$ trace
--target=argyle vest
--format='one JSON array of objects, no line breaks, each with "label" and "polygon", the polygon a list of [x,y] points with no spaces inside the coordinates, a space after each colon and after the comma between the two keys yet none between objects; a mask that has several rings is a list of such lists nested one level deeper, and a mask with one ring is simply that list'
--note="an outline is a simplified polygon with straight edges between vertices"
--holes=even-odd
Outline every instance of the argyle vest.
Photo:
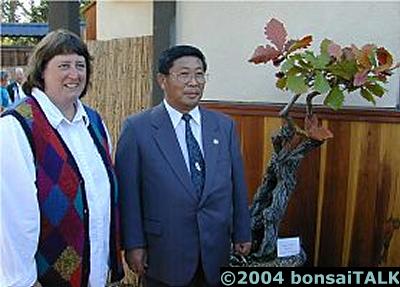
[{"label": "argyle vest", "polygon": [[[5,112],[2,116],[13,115],[21,124],[29,141],[33,153],[36,171],[36,180],[37,194],[40,212],[40,232],[36,260],[38,272],[38,281],[44,286],[87,287],[90,270],[89,212],[83,178],[79,170],[76,162],[59,133],[51,126],[44,113],[35,99],[29,95],[17,106]],[[111,280],[116,281],[121,279],[123,275],[121,260],[117,182],[114,172],[106,133],[100,117],[94,110],[84,106],[90,122],[88,129],[91,136],[106,168],[111,188],[110,194],[111,210],[109,250],[110,258]]]}]

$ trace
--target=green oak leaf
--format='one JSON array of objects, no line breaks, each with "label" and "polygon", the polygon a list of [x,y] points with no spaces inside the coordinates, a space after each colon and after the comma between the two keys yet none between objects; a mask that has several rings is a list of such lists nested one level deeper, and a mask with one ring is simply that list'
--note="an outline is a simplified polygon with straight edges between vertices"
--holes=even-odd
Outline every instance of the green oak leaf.
[{"label": "green oak leaf", "polygon": [[293,76],[301,74],[303,71],[304,70],[300,67],[298,66],[294,66],[288,70],[286,74],[289,76],[289,75]]},{"label": "green oak leaf", "polygon": [[308,90],[308,86],[306,85],[305,80],[303,76],[293,75],[288,75],[287,82],[287,88],[296,94],[300,94],[304,93]]},{"label": "green oak leaf", "polygon": [[361,96],[367,100],[367,101],[372,102],[375,106],[376,102],[372,94],[366,89],[362,88],[361,91]]},{"label": "green oak leaf", "polygon": [[306,51],[303,55],[303,59],[304,59],[308,62],[313,66],[315,65],[316,59],[316,58],[312,52],[308,51]]},{"label": "green oak leaf", "polygon": [[283,63],[281,67],[281,71],[285,73],[291,69],[294,65],[294,60],[290,58],[283,62]]},{"label": "green oak leaf", "polygon": [[297,62],[299,66],[306,70],[312,69],[313,68],[312,64],[303,59],[302,59]]},{"label": "green oak leaf", "polygon": [[385,91],[385,89],[381,86],[379,84],[375,83],[376,84],[370,84],[366,86],[368,90],[374,94],[374,95],[378,97],[382,97],[384,95]]},{"label": "green oak leaf", "polygon": [[324,54],[329,56],[328,48],[329,46],[332,42],[332,41],[328,39],[324,39],[321,43],[320,46],[320,50],[321,54]]},{"label": "green oak leaf", "polygon": [[288,78],[284,77],[279,79],[276,81],[276,87],[282,90],[284,90],[286,87],[287,83],[287,79]]},{"label": "green oak leaf", "polygon": [[385,83],[387,83],[387,81],[386,77],[371,76],[367,76],[369,77],[367,78],[369,82],[375,82],[379,81]]},{"label": "green oak leaf", "polygon": [[371,53],[368,54],[368,58],[374,68],[375,67],[377,66],[376,55],[376,49],[377,48],[373,49]]},{"label": "green oak leaf", "polygon": [[320,93],[320,94],[324,94],[330,90],[330,87],[329,82],[328,82],[320,71],[317,71],[316,73],[314,85],[314,90]]},{"label": "green oak leaf", "polygon": [[345,60],[328,67],[328,70],[334,75],[342,78],[346,80],[351,80],[357,72],[358,70],[356,61],[354,60],[348,61],[350,60]]},{"label": "green oak leaf", "polygon": [[316,57],[316,62],[315,60],[314,67],[317,69],[324,69],[329,63],[331,59],[329,55],[327,54],[321,54]]},{"label": "green oak leaf", "polygon": [[324,101],[324,104],[330,107],[335,110],[336,110],[340,109],[343,105],[344,101],[344,95],[343,93],[338,86],[334,86],[326,97]]}]

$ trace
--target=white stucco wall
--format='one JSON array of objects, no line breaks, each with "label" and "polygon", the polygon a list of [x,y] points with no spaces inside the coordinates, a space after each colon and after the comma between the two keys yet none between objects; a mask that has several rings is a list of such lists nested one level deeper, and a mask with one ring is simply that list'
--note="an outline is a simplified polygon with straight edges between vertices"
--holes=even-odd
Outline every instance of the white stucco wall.
[{"label": "white stucco wall", "polygon": [[153,31],[153,0],[99,0],[97,3],[97,40],[108,40],[118,38],[132,37],[148,35],[152,35]]},{"label": "white stucco wall", "polygon": [[[255,65],[247,62],[256,47],[267,43],[263,34],[263,28],[268,19],[275,17],[284,22],[290,38],[299,38],[308,34],[313,35],[314,39],[312,46],[318,51],[319,43],[325,38],[329,38],[343,46],[347,46],[353,43],[358,46],[368,43],[374,43],[383,46],[393,53],[396,61],[400,62],[400,2],[368,2],[364,1],[352,2],[318,1],[303,2],[271,1],[240,2],[226,1],[178,1],[177,6],[176,26],[177,30],[176,39],[178,44],[192,44],[200,47],[205,54],[209,65],[210,80],[206,88],[205,99],[237,101],[266,102],[286,102],[290,95],[275,88],[275,69],[270,65]],[[389,91],[383,98],[378,100],[377,106],[385,106],[394,107],[399,100],[400,74],[398,70],[395,75],[390,78],[390,83],[385,86]],[[356,94],[352,94],[346,98],[345,105],[362,106],[372,106]]]}]

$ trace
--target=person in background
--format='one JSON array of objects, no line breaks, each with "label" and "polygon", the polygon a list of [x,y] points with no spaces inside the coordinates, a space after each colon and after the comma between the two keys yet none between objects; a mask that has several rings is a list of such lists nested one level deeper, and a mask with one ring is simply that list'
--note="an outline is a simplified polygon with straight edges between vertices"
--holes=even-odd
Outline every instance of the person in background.
[{"label": "person in background", "polygon": [[6,87],[7,87],[8,79],[8,75],[6,71],[0,71],[0,93],[1,91],[0,100],[0,112],[1,112],[6,108],[9,106],[10,102],[9,94]]},{"label": "person in background", "polygon": [[0,240],[0,286],[17,287],[39,286],[48,287],[62,286],[81,287],[104,287],[111,272],[111,282],[123,278],[120,249],[117,189],[110,153],[111,145],[106,127],[96,111],[84,105],[79,99],[85,95],[91,74],[90,57],[87,47],[79,37],[67,30],[57,30],[50,33],[36,46],[30,59],[27,80],[22,87],[28,96],[4,113],[0,119],[0,153],[2,157],[0,169],[0,184],[1,196],[0,223],[1,227]]},{"label": "person in background", "polygon": [[227,265],[232,242],[236,252],[245,255],[249,253],[251,246],[250,222],[243,166],[234,121],[225,115],[198,107],[206,82],[206,60],[201,51],[193,46],[179,45],[165,51],[160,55],[157,80],[164,93],[163,103],[146,111],[129,117],[124,123],[116,153],[116,171],[121,194],[120,198],[123,241],[125,257],[130,268],[140,276],[145,276],[145,286],[217,286],[219,282],[219,271],[221,266]]},{"label": "person in background", "polygon": [[24,70],[20,67],[16,67],[14,71],[14,75],[15,79],[7,86],[7,89],[10,96],[10,98],[13,103],[17,102],[21,99],[22,99],[26,96],[22,88],[22,85],[25,80]]}]

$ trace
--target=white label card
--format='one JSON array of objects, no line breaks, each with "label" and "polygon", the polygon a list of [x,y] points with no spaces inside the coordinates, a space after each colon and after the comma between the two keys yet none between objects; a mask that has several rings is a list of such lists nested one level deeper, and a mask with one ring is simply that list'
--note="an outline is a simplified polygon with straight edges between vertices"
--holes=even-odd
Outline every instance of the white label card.
[{"label": "white label card", "polygon": [[280,257],[284,257],[296,255],[300,253],[300,238],[298,237],[293,237],[289,238],[278,238],[277,243],[277,256]]}]

